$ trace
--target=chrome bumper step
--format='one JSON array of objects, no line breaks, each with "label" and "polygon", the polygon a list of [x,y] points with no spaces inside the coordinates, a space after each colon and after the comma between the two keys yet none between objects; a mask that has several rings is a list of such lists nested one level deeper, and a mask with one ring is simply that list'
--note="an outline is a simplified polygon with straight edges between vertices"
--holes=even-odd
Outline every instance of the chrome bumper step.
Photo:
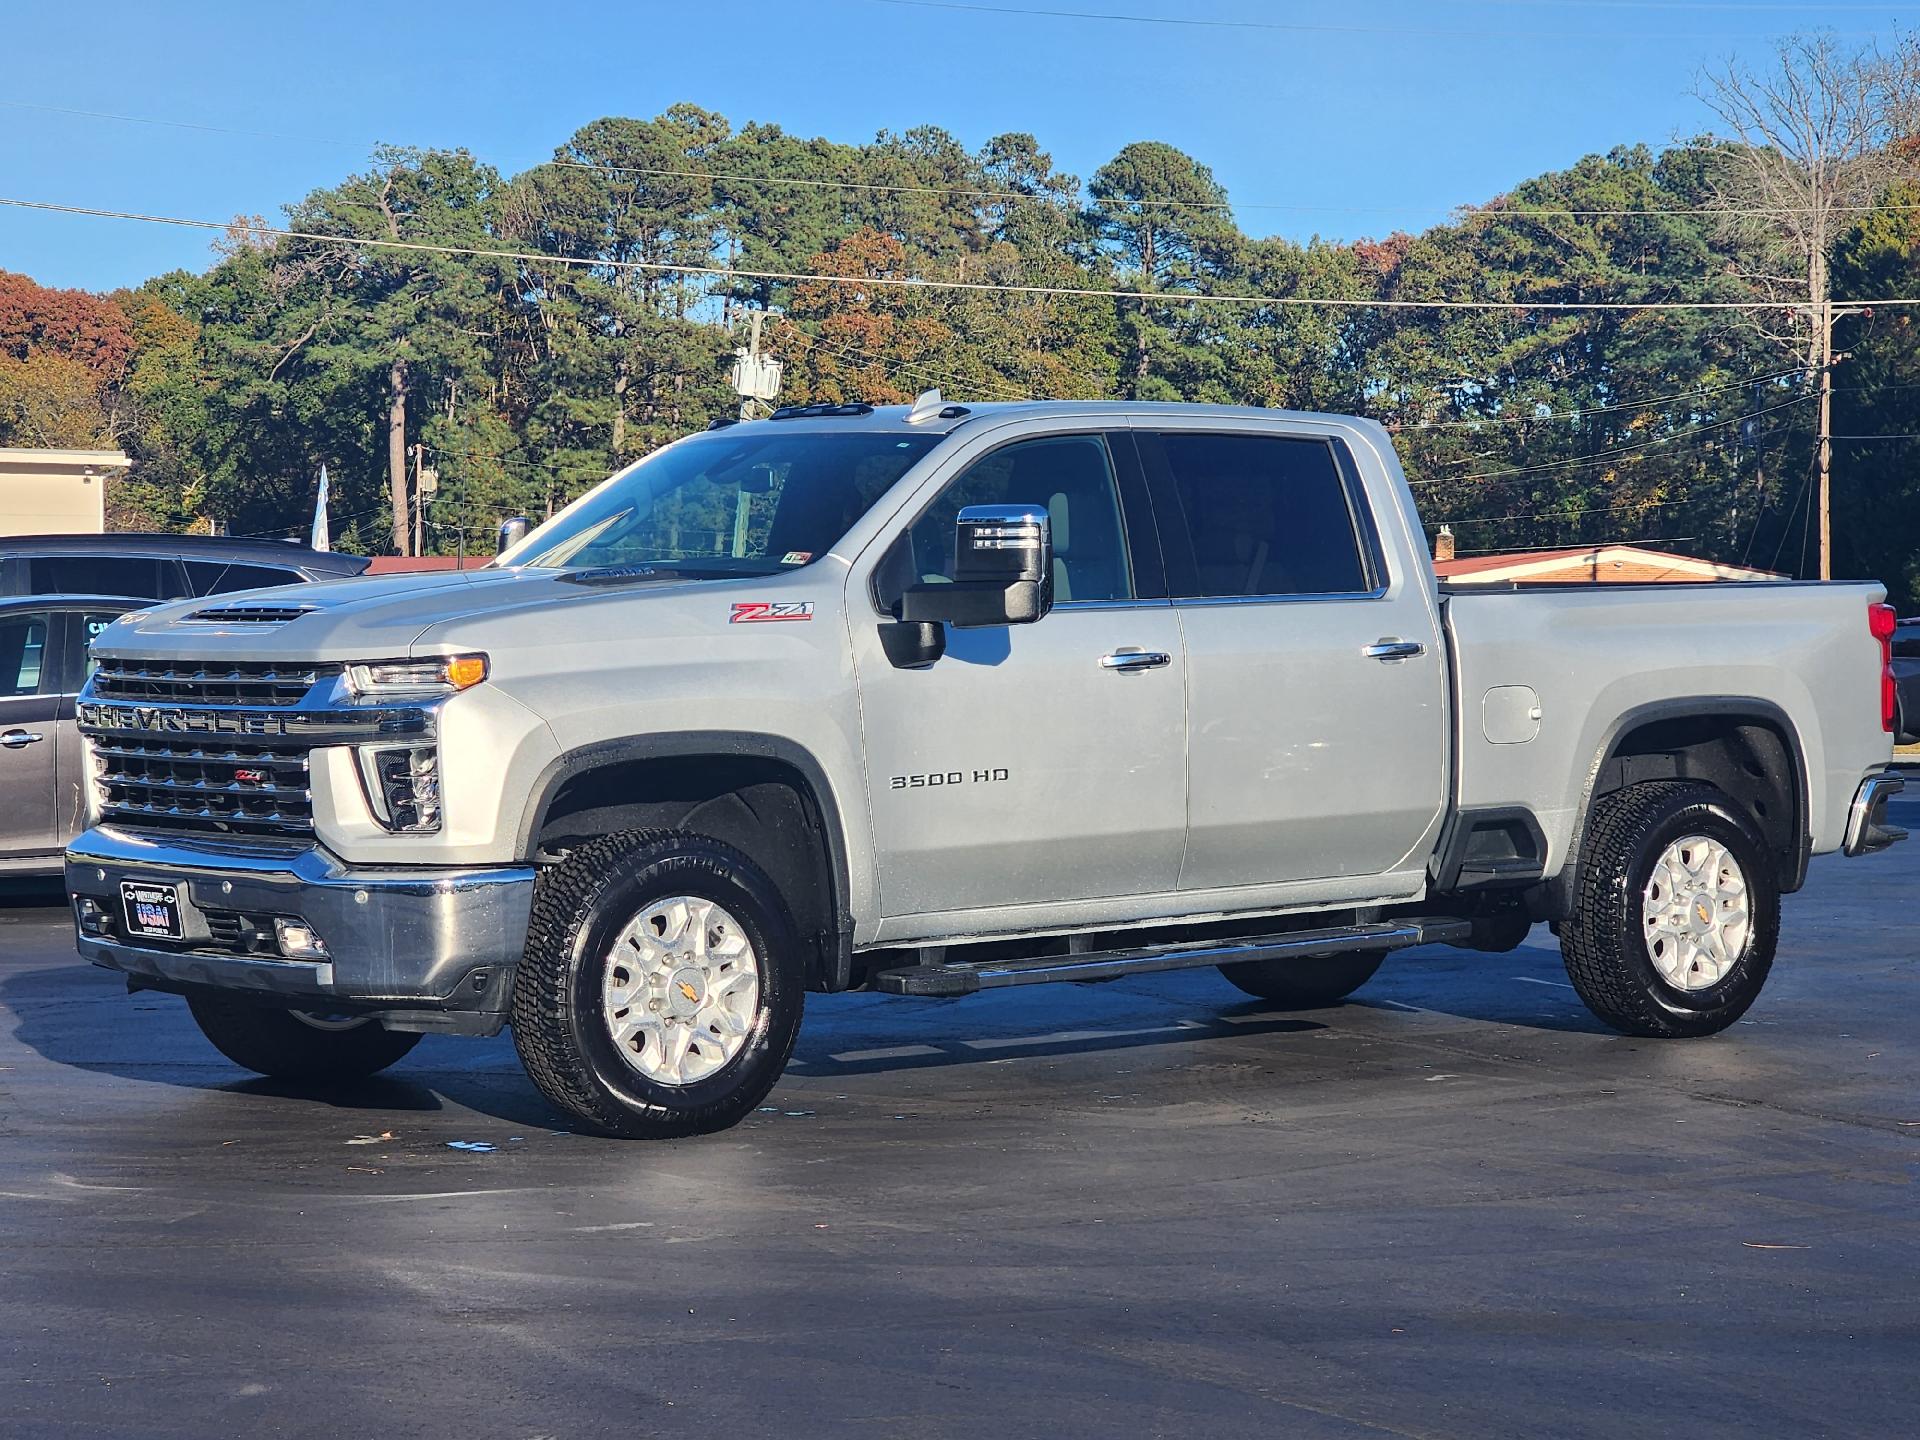
[{"label": "chrome bumper step", "polygon": [[1010,986],[1065,981],[1101,981],[1137,974],[1279,958],[1304,959],[1351,952],[1385,952],[1414,946],[1467,939],[1473,931],[1469,921],[1452,917],[1412,917],[1377,923],[1287,932],[1280,934],[1012,960],[942,962],[883,970],[872,977],[873,988],[890,994],[951,997]]}]

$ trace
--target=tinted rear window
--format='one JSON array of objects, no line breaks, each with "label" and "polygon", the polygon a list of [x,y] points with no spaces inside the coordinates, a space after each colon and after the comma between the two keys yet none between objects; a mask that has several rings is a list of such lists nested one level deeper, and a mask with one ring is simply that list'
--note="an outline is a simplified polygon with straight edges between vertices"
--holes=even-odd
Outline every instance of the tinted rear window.
[{"label": "tinted rear window", "polygon": [[205,596],[249,589],[278,586],[300,582],[304,577],[294,571],[272,566],[201,561],[182,561],[187,573],[189,585],[194,596]]},{"label": "tinted rear window", "polygon": [[1355,593],[1370,589],[1346,489],[1330,446],[1320,439],[1172,432],[1158,436],[1192,544],[1192,572],[1173,594],[1194,597],[1274,596]]},{"label": "tinted rear window", "polygon": [[177,598],[181,595],[177,566],[172,560],[133,556],[74,555],[33,557],[29,562],[30,594],[113,595],[155,600]]}]

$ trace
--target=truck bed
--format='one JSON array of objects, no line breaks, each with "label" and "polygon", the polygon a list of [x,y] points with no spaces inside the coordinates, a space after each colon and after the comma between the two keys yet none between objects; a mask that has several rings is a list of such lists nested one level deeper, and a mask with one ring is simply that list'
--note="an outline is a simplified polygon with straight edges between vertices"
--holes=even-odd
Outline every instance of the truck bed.
[{"label": "truck bed", "polygon": [[1620,735],[1638,726],[1715,713],[1751,714],[1776,726],[1800,754],[1819,761],[1804,777],[1804,812],[1814,854],[1839,849],[1859,776],[1887,756],[1889,741],[1879,717],[1880,648],[1868,629],[1868,606],[1885,598],[1877,583],[1763,582],[1649,583],[1441,587],[1458,722],[1456,803],[1467,809],[1525,808],[1538,820],[1546,841],[1545,874],[1559,871],[1602,758]]}]

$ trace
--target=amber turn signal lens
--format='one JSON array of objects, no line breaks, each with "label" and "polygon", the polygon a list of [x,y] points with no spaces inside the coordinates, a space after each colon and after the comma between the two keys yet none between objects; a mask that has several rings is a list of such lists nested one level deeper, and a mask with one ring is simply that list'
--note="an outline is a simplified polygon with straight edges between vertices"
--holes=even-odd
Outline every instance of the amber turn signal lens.
[{"label": "amber turn signal lens", "polygon": [[456,690],[463,690],[477,684],[486,679],[488,672],[488,662],[484,655],[465,655],[450,658],[446,663],[445,674],[448,683]]}]

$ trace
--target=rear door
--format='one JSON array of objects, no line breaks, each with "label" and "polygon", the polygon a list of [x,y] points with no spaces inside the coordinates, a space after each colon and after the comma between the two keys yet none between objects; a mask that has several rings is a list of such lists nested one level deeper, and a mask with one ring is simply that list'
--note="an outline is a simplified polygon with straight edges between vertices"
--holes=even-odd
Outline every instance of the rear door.
[{"label": "rear door", "polygon": [[1214,422],[1183,428],[1176,422],[1137,434],[1165,540],[1171,594],[1186,642],[1189,746],[1188,840],[1179,884],[1185,891],[1316,883],[1320,899],[1373,898],[1405,885],[1381,886],[1377,877],[1422,870],[1443,814],[1449,761],[1445,672],[1430,577],[1393,574],[1353,455],[1338,436],[1252,421],[1227,434]]},{"label": "rear door", "polygon": [[48,608],[0,613],[0,861],[53,853],[57,846],[55,817],[56,785],[56,727],[61,706],[61,660],[57,614]]},{"label": "rear door", "polygon": [[[1174,890],[1185,829],[1184,666],[1177,622],[1167,601],[1152,517],[1126,434],[1036,434],[956,457],[958,467],[882,559],[870,597],[858,578],[849,600],[881,903],[896,938],[941,930],[933,913],[998,911],[982,928],[1021,928],[1019,910]],[[905,585],[953,577],[954,517],[964,505],[1011,503],[1047,508],[1055,543],[1055,608],[1035,624],[947,630],[945,656],[925,669],[894,668],[882,650],[878,630]],[[1058,913],[1023,917],[1040,925],[1060,919]]]}]

